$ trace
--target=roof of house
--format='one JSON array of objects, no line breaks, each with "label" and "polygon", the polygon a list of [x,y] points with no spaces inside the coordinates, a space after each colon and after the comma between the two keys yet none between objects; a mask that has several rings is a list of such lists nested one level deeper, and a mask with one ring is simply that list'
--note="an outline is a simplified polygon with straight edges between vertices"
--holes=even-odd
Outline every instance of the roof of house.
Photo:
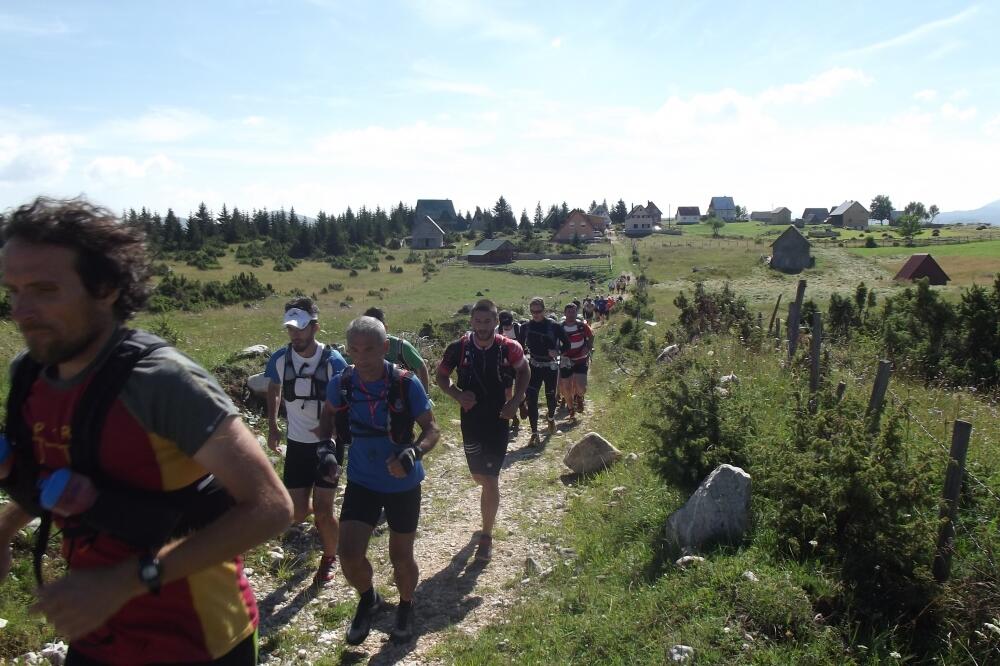
[{"label": "roof of house", "polygon": [[433,235],[439,234],[443,237],[445,233],[439,225],[429,216],[425,216],[423,220],[415,224],[412,234],[413,236],[430,234]]},{"label": "roof of house", "polygon": [[477,256],[481,256],[502,248],[509,245],[513,248],[513,244],[508,240],[502,239],[488,239],[482,241],[478,244],[467,254]]},{"label": "roof of house", "polygon": [[729,196],[717,196],[711,198],[710,207],[715,210],[726,209],[732,209],[736,208],[733,198]]},{"label": "roof of house", "polygon": [[922,277],[940,277],[947,281],[951,280],[940,266],[933,258],[930,254],[913,254],[906,262],[894,278],[896,280],[910,280]]},{"label": "roof of house", "polygon": [[834,210],[830,214],[831,216],[838,215],[842,215],[848,211],[854,204],[858,204],[864,209],[863,205],[859,204],[857,201],[851,200],[847,200],[842,203]]},{"label": "roof of house", "polygon": [[782,246],[792,249],[797,245],[802,247],[808,250],[811,246],[810,242],[794,226],[790,226],[771,243],[771,247]]},{"label": "roof of house", "polygon": [[652,201],[647,201],[646,209],[649,214],[653,215],[653,214],[662,216],[662,212]]},{"label": "roof of house", "polygon": [[806,219],[809,215],[813,215],[824,218],[828,216],[829,212],[827,208],[805,208],[801,218]]},{"label": "roof of house", "polygon": [[784,212],[788,212],[789,214],[791,213],[790,209],[787,208],[782,206],[774,209],[770,212],[773,214],[778,214]]},{"label": "roof of house", "polygon": [[629,217],[634,217],[646,215],[648,211],[645,206],[639,205],[635,205],[629,213]]},{"label": "roof of house", "polygon": [[608,208],[604,203],[597,205],[594,209],[591,214],[601,216],[610,214]]},{"label": "roof of house", "polygon": [[457,217],[452,201],[449,199],[438,200],[426,199],[418,199],[414,215],[416,220],[422,220],[426,215],[436,220],[446,217],[453,219]]},{"label": "roof of house", "polygon": [[677,216],[700,216],[700,206],[680,206],[677,210]]}]

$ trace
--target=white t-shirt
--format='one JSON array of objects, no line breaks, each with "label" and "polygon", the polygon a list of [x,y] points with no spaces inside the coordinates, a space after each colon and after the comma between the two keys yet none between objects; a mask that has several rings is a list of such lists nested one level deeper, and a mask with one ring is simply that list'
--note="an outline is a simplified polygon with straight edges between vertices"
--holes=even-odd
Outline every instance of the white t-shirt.
[{"label": "white t-shirt", "polygon": [[[296,442],[313,443],[319,440],[312,431],[319,425],[319,415],[326,397],[326,391],[317,391],[316,400],[299,399],[292,401],[285,400],[288,439]],[[292,368],[296,371],[295,396],[309,396],[312,392],[312,378],[315,374],[323,349],[321,344],[311,358],[303,358],[292,348],[291,353]],[[269,360],[266,373],[271,382],[283,386],[287,346],[275,352]],[[343,358],[336,350],[332,350],[329,360],[327,377],[331,379],[347,366]]]}]

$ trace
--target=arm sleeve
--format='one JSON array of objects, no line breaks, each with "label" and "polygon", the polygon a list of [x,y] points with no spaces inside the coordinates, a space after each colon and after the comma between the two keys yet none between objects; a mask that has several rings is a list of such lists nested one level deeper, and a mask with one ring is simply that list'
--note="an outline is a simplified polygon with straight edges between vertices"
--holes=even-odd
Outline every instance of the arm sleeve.
[{"label": "arm sleeve", "polygon": [[341,401],[341,396],[340,389],[342,378],[342,372],[337,372],[330,380],[327,385],[326,400],[330,403],[332,407],[336,408],[340,407]]},{"label": "arm sleeve", "polygon": [[510,341],[508,349],[508,361],[511,367],[519,364],[525,358],[523,349],[519,343],[515,341]]},{"label": "arm sleeve", "polygon": [[403,360],[407,367],[414,370],[418,368],[423,364],[423,360],[416,348],[408,341],[401,338],[402,354]]},{"label": "arm sleeve", "polygon": [[438,372],[444,372],[449,374],[459,365],[459,358],[461,341],[457,341],[450,344],[446,349],[438,368]]},{"label": "arm sleeve", "polygon": [[329,359],[330,369],[330,376],[332,377],[339,374],[347,367],[347,363],[341,354],[336,350],[331,350],[331,354]]},{"label": "arm sleeve", "polygon": [[409,402],[413,418],[418,418],[427,412],[431,410],[432,406],[428,397],[420,381],[413,377],[409,382]]},{"label": "arm sleeve", "polygon": [[271,383],[277,384],[281,384],[281,378],[278,372],[277,365],[278,359],[284,356],[285,350],[284,348],[273,353],[269,359],[265,371],[265,376],[269,379]]},{"label": "arm sleeve", "polygon": [[212,374],[175,349],[165,348],[152,353],[135,367],[121,395],[124,405],[147,431],[173,443],[188,456],[196,453],[224,419],[239,413],[230,399]]}]

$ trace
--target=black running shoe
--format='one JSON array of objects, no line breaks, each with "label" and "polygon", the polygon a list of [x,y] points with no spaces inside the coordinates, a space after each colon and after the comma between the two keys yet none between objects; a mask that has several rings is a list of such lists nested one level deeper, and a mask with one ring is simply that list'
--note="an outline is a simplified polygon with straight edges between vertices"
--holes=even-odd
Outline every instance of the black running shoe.
[{"label": "black running shoe", "polygon": [[383,600],[375,591],[375,597],[371,604],[367,607],[363,607],[360,601],[354,617],[347,631],[346,638],[346,642],[351,645],[358,645],[365,641],[370,632],[372,621],[375,615],[381,608]]},{"label": "black running shoe", "polygon": [[396,620],[390,634],[392,642],[401,643],[407,642],[412,639],[414,631],[413,607],[412,605],[407,608],[401,606],[397,608]]}]

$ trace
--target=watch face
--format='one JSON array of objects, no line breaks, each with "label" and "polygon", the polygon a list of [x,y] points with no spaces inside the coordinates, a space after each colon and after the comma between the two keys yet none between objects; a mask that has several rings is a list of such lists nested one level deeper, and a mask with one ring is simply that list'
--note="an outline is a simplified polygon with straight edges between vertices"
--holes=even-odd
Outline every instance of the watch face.
[{"label": "watch face", "polygon": [[158,567],[154,564],[150,563],[142,567],[140,574],[142,579],[147,581],[151,580],[155,580],[159,575],[159,571]]}]

